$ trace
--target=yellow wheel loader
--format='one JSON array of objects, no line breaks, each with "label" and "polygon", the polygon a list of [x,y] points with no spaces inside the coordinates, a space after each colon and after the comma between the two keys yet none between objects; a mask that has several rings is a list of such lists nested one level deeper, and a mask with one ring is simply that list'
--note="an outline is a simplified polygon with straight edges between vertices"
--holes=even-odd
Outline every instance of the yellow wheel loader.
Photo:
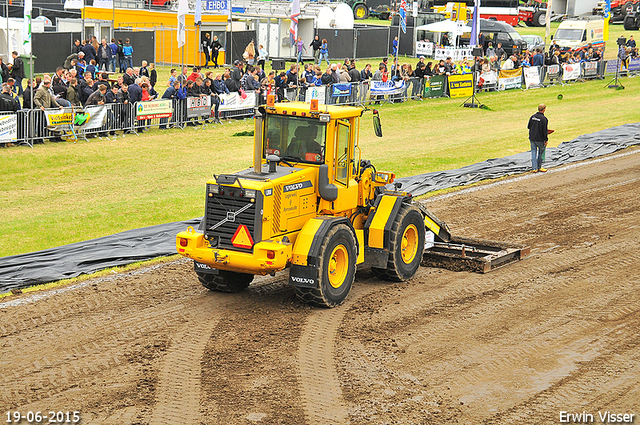
[{"label": "yellow wheel loader", "polygon": [[[346,106],[318,106],[317,102],[274,103],[271,96],[265,105],[257,109],[255,118],[253,167],[236,173],[215,175],[206,185],[205,214],[197,230],[191,227],[177,235],[177,252],[194,260],[195,271],[201,283],[210,290],[228,292],[242,291],[252,282],[254,275],[268,275],[289,268],[289,282],[300,300],[317,306],[334,307],[345,301],[354,281],[357,266],[365,264],[382,278],[395,281],[409,280],[423,261],[439,265],[451,262],[468,264],[470,268],[484,272],[499,265],[522,258],[528,251],[524,247],[469,240],[457,240],[450,235],[446,225],[431,214],[409,194],[400,191],[393,173],[379,171],[368,161],[362,159],[358,141],[360,121],[365,109]],[[379,115],[374,111],[373,118],[376,135],[382,136]]]}]

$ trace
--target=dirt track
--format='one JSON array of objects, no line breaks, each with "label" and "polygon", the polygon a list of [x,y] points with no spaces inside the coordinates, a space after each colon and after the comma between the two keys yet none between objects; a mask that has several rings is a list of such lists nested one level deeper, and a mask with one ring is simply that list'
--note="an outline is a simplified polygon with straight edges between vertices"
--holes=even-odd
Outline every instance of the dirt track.
[{"label": "dirt track", "polygon": [[429,200],[426,207],[448,222],[453,234],[530,244],[531,258],[485,275],[424,268],[408,284],[379,283],[367,270],[361,270],[346,304],[332,310],[316,309],[299,303],[286,283],[286,274],[258,279],[244,294],[211,293],[198,285],[190,263],[184,260],[51,291],[9,298],[0,304],[0,414],[9,411],[80,411],[83,424],[392,424],[558,424],[560,411],[592,413],[599,424],[598,411],[635,414],[635,423],[640,423],[640,275],[638,268],[640,245],[640,150],[635,149],[602,161],[514,179],[493,187]]}]

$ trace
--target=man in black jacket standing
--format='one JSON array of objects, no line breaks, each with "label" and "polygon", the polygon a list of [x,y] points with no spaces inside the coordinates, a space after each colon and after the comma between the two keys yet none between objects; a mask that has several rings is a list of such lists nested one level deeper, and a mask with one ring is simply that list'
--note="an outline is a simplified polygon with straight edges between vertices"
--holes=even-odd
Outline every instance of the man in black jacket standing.
[{"label": "man in black jacket standing", "polygon": [[25,77],[24,64],[22,60],[19,56],[17,51],[13,51],[12,54],[13,60],[13,64],[11,68],[10,76],[14,78],[16,82],[16,86],[18,87],[18,94],[20,97],[23,93],[22,81]]},{"label": "man in black jacket standing", "polygon": [[546,172],[547,170],[541,167],[548,139],[548,135],[554,130],[548,130],[548,119],[545,117],[546,105],[541,103],[538,107],[538,112],[532,116],[531,116],[528,124],[530,144],[531,144],[532,164],[532,168],[533,172]]}]

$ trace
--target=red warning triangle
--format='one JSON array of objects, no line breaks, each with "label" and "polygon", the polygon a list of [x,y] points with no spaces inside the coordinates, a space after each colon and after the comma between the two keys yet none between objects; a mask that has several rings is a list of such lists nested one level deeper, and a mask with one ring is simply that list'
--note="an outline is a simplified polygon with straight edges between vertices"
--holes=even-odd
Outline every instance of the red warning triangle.
[{"label": "red warning triangle", "polygon": [[239,248],[251,249],[254,244],[254,242],[246,225],[239,225],[234,235],[231,239],[233,246]]}]

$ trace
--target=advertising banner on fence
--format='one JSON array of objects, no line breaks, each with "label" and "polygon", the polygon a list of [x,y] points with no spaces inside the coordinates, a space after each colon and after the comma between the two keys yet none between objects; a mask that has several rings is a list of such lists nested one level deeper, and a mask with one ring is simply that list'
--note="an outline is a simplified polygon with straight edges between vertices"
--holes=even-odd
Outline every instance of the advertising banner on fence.
[{"label": "advertising banner on fence", "polygon": [[549,66],[548,66],[546,75],[549,79],[550,80],[555,79],[559,79],[560,77],[560,73],[561,69],[559,64],[554,64]]},{"label": "advertising banner on fence", "polygon": [[220,111],[238,110],[252,108],[256,106],[255,92],[246,93],[246,95],[243,99],[238,93],[234,93],[224,94],[219,95],[221,103],[220,106]]},{"label": "advertising banner on fence", "polygon": [[332,97],[336,97],[347,96],[351,94],[351,84],[347,83],[343,83],[345,84],[334,84],[331,86],[332,90]]},{"label": "advertising banner on fence", "polygon": [[17,114],[11,114],[9,115],[0,115],[0,143],[11,143],[17,139]]},{"label": "advertising banner on fence", "polygon": [[84,111],[77,111],[74,118],[74,124],[78,129],[83,130],[97,129],[104,125],[107,117],[107,107],[104,105],[99,105],[86,107]]},{"label": "advertising banner on fence", "polygon": [[305,102],[309,103],[313,99],[318,99],[318,104],[325,104],[326,102],[325,98],[326,92],[325,86],[311,86],[306,89],[305,95]]},{"label": "advertising banner on fence", "polygon": [[540,88],[540,76],[539,69],[536,65],[536,67],[529,67],[523,68],[526,89],[536,88]]},{"label": "advertising banner on fence", "polygon": [[521,88],[522,84],[522,68],[512,70],[501,70],[499,74],[499,90],[505,90],[512,89]]},{"label": "advertising banner on fence", "polygon": [[66,130],[70,128],[74,121],[74,115],[73,108],[62,108],[64,109],[52,110],[44,110],[47,122],[47,126],[49,129]]},{"label": "advertising banner on fence", "polygon": [[616,59],[616,60],[610,60],[606,62],[605,73],[608,74],[614,74],[621,69],[622,62],[618,59]]},{"label": "advertising banner on fence", "polygon": [[405,81],[386,81],[372,80],[370,83],[370,89],[371,95],[393,95],[402,93],[404,89],[405,85]]},{"label": "advertising banner on fence", "polygon": [[597,77],[598,73],[598,62],[584,62],[583,64],[584,78],[592,78]]},{"label": "advertising banner on fence", "polygon": [[172,100],[168,99],[164,99],[162,100],[158,100],[139,102],[137,103],[136,114],[136,119],[141,120],[161,118],[168,118],[172,116],[173,110]]},{"label": "advertising banner on fence", "polygon": [[579,63],[575,63],[577,64],[564,64],[562,65],[563,71],[563,80],[565,81],[569,81],[579,79],[581,75],[581,67]]},{"label": "advertising banner on fence", "polygon": [[462,75],[452,75],[448,77],[449,92],[451,98],[464,97],[469,97],[473,95],[473,74],[464,74]]},{"label": "advertising banner on fence", "polygon": [[445,95],[445,76],[434,76],[425,81],[425,89],[424,98],[436,98],[441,97]]},{"label": "advertising banner on fence", "polygon": [[187,118],[202,117],[207,117],[211,116],[211,96],[206,96],[204,97],[187,97]]},{"label": "advertising banner on fence", "polygon": [[630,58],[628,66],[628,71],[630,71],[635,72],[640,71],[640,58]]},{"label": "advertising banner on fence", "polygon": [[497,86],[498,80],[498,73],[495,71],[490,71],[488,72],[484,72],[479,75],[477,82],[477,86],[480,88],[488,86]]}]

